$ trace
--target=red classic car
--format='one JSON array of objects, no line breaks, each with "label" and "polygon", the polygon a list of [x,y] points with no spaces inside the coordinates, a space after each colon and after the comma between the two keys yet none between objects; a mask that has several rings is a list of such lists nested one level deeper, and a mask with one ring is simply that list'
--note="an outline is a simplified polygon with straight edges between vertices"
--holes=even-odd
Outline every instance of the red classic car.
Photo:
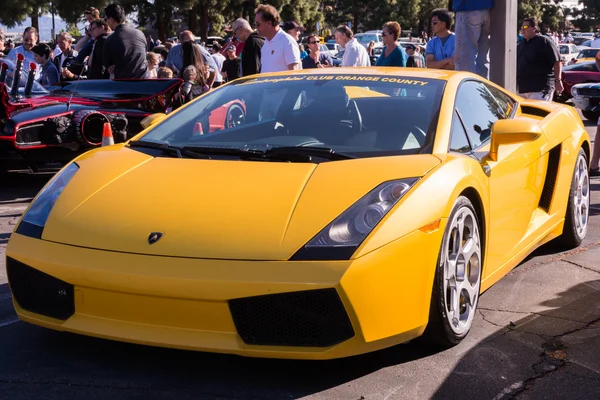
[{"label": "red classic car", "polygon": [[[182,79],[122,80],[84,80],[63,82],[47,89],[33,81],[33,73],[25,77],[21,72],[22,59],[15,65],[5,60],[0,60],[0,145],[0,172],[13,168],[28,167],[35,171],[41,165],[54,162],[67,162],[83,152],[101,145],[104,122],[110,122],[116,144],[125,141],[143,130],[141,123],[143,119],[152,114],[169,112],[173,98],[177,93],[182,83]],[[209,133],[230,126],[239,124],[246,117],[244,104],[238,102],[210,116],[204,133]],[[13,76],[21,76],[17,85],[13,85]]]},{"label": "red classic car", "polygon": [[597,68],[595,61],[590,62],[584,62],[563,67],[562,77],[562,82],[565,90],[560,95],[555,93],[555,101],[564,102],[572,98],[571,89],[574,85],[582,83],[591,83],[600,82],[600,73]]}]

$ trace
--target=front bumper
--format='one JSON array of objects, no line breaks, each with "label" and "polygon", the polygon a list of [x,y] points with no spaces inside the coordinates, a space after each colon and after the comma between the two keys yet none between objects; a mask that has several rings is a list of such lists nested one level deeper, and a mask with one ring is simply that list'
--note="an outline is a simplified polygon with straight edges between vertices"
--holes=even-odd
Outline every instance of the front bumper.
[{"label": "front bumper", "polygon": [[[21,320],[52,329],[139,344],[259,357],[306,359],[331,359],[369,352],[407,341],[421,335],[427,324],[433,279],[444,222],[434,233],[414,232],[356,260],[344,261],[250,261],[198,259],[151,256],[95,250],[39,240],[13,233],[7,249],[7,265],[23,264],[50,277],[50,281],[62,282],[69,287],[58,286],[52,295],[70,299],[74,308],[68,312],[51,313],[47,304],[39,310],[30,305],[41,292],[34,285],[20,283],[9,269],[9,277],[16,311]],[[266,344],[264,336],[273,333],[276,340]],[[301,296],[310,293],[312,303]]]}]

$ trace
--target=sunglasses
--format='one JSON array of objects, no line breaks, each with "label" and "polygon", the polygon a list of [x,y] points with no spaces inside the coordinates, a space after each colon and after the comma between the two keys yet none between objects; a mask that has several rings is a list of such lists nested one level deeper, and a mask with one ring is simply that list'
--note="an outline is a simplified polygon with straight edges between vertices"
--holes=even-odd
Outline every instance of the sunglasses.
[{"label": "sunglasses", "polygon": [[522,29],[527,29],[531,26],[525,25],[524,25],[523,24]]},{"label": "sunglasses", "polygon": [[321,42],[317,41],[311,41],[313,42],[308,42],[308,44],[318,44]]}]

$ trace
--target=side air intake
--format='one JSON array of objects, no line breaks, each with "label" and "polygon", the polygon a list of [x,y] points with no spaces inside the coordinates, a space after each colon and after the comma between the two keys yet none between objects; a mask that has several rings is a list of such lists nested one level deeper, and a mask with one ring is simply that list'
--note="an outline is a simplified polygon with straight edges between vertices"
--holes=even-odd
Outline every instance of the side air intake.
[{"label": "side air intake", "polygon": [[541,196],[538,206],[547,212],[550,210],[552,200],[556,183],[559,166],[561,150],[561,146],[560,144],[549,151],[547,169],[544,185]]}]

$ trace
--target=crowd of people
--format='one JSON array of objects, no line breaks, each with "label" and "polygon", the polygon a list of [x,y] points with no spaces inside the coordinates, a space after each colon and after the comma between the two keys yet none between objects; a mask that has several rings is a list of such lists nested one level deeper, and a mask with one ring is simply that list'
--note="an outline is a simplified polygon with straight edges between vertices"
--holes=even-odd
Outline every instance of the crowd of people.
[{"label": "crowd of people", "polygon": [[[36,78],[42,86],[51,86],[60,81],[83,79],[146,79],[179,77],[185,81],[183,101],[194,97],[235,79],[255,74],[290,70],[333,67],[334,63],[328,52],[321,52],[321,40],[317,34],[308,35],[305,48],[299,44],[304,28],[293,21],[282,22],[277,9],[271,5],[261,4],[256,8],[253,22],[240,18],[231,24],[232,35],[223,46],[215,42],[209,50],[188,30],[183,31],[178,38],[163,44],[128,24],[123,8],[117,4],[110,4],[105,8],[102,18],[98,9],[92,7],[84,12],[87,23],[84,36],[75,43],[68,32],[59,33],[54,51],[46,44],[40,43],[37,29],[30,27],[25,30],[22,44],[6,52],[4,41],[0,40],[0,51],[9,53],[4,57],[15,62],[19,53],[25,57],[24,70],[25,75],[30,62],[37,63]],[[424,35],[426,41],[424,56],[416,45],[401,46],[398,41],[401,33],[400,23],[393,21],[385,23],[381,31],[383,46],[381,53],[373,63],[373,46],[364,46],[355,38],[352,30],[344,25],[337,27],[334,33],[335,41],[342,47],[341,67],[391,66],[470,71],[489,79],[490,11],[494,6],[494,0],[453,0],[452,10],[436,9],[431,12],[431,38]],[[535,19],[527,18],[521,27],[522,38],[518,46],[517,82],[519,93],[528,98],[552,99],[553,92],[562,90],[560,56],[555,41],[545,35],[540,35]]]}]

